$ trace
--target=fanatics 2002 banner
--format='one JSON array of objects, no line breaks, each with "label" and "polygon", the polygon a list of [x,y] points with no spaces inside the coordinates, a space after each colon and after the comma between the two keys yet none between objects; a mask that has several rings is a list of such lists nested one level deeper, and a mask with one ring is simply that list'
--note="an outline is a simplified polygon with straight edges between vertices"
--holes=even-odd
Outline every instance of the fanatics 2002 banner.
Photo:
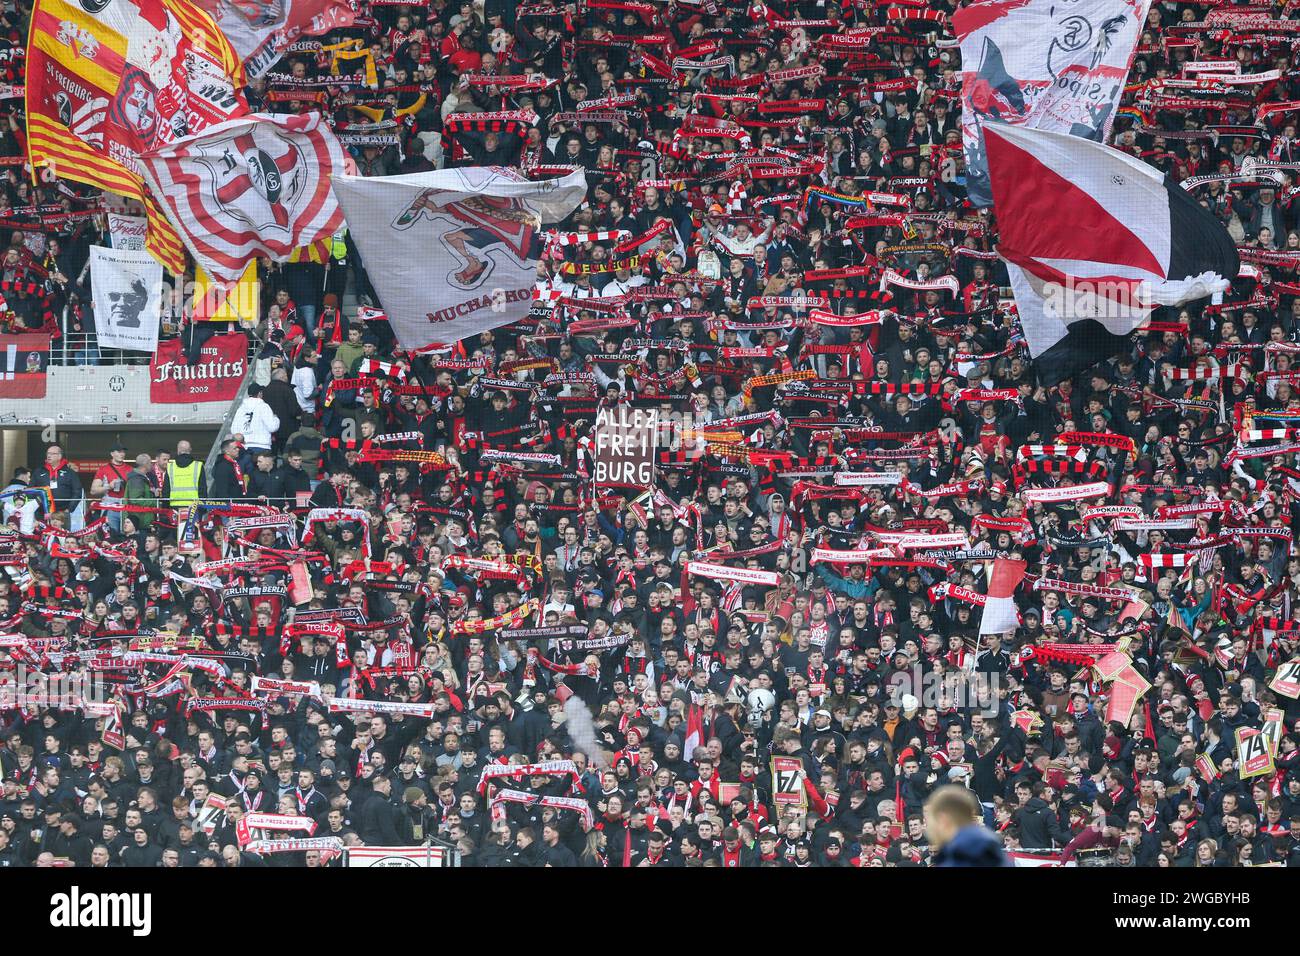
[{"label": "fanatics 2002 banner", "polygon": [[230,333],[211,337],[203,344],[199,361],[194,364],[186,364],[181,339],[167,339],[160,341],[151,363],[150,402],[164,404],[176,404],[200,402],[232,401],[238,393],[247,369],[248,338],[240,333]]}]

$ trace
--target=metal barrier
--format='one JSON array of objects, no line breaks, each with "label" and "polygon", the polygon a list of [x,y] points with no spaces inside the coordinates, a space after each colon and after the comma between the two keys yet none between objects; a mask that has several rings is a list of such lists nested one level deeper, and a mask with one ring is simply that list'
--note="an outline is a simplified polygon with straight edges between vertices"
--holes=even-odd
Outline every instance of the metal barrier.
[{"label": "metal barrier", "polygon": [[1108,847],[1096,847],[1078,850],[1075,854],[1080,867],[1109,867],[1114,865],[1114,848]]},{"label": "metal barrier", "polygon": [[[110,349],[99,346],[94,333],[78,332],[64,332],[59,340],[55,342],[50,354],[50,364],[56,366],[110,365],[149,366],[153,357],[152,353],[130,350]],[[264,341],[248,330],[244,329],[249,338],[249,349],[248,358],[251,365],[261,350]]]},{"label": "metal barrier", "polygon": [[64,332],[50,353],[50,365],[57,366],[113,365],[144,366],[149,365],[152,357],[150,353],[103,348],[98,345],[94,334],[81,332]]},{"label": "metal barrier", "polygon": [[[1108,867],[1113,865],[1114,848],[1103,846],[1081,849],[1074,852],[1074,865],[1081,867]],[[1015,853],[1038,857],[1057,859],[1062,855],[1063,848],[1022,848]]]},{"label": "metal barrier", "polygon": [[[152,354],[140,351],[104,348],[99,346],[95,333],[68,330],[71,311],[69,306],[65,306],[61,318],[61,338],[52,345],[49,363],[56,366],[108,365],[146,366],[151,363]],[[250,367],[264,344],[256,329],[247,327],[241,324],[240,329],[249,337],[249,363]],[[175,337],[180,334],[178,327],[171,323],[164,323],[160,335],[165,338]]]}]

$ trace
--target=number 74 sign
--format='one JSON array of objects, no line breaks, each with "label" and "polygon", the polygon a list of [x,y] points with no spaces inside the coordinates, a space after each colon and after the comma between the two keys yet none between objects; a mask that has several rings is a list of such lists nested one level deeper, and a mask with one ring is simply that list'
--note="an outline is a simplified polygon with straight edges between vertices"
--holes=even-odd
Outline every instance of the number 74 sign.
[{"label": "number 74 sign", "polygon": [[779,806],[793,805],[806,808],[807,796],[804,786],[805,771],[802,760],[797,757],[772,757],[773,802]]},{"label": "number 74 sign", "polygon": [[1295,699],[1300,698],[1300,658],[1295,658],[1279,666],[1275,676],[1268,686],[1273,691],[1289,698]]},{"label": "number 74 sign", "polygon": [[1239,778],[1243,780],[1257,776],[1271,774],[1274,770],[1274,761],[1268,746],[1268,738],[1258,730],[1243,727],[1236,730],[1236,737]]}]

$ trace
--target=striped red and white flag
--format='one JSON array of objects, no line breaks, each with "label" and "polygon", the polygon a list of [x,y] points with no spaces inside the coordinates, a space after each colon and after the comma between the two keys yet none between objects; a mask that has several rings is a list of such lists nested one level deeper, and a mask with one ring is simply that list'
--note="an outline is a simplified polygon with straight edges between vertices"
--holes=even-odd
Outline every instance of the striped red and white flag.
[{"label": "striped red and white flag", "polygon": [[727,209],[728,214],[737,215],[743,213],[748,201],[747,192],[744,183],[739,180],[735,180],[729,185]]},{"label": "striped red and white flag", "polygon": [[1187,552],[1159,553],[1145,553],[1138,555],[1139,563],[1146,569],[1164,568],[1184,568],[1199,560],[1199,553],[1192,551]]},{"label": "striped red and white flag", "polygon": [[1051,457],[1070,458],[1077,461],[1084,461],[1087,457],[1087,449],[1080,445],[1035,443],[1022,445],[1017,450],[1017,460],[1023,460],[1038,457]]},{"label": "striped red and white flag", "polygon": [[343,213],[331,188],[330,176],[345,169],[342,146],[319,113],[298,115],[255,114],[215,125],[198,135],[180,140],[141,155],[144,176],[189,250],[208,273],[227,285],[237,280],[253,256],[264,255],[275,261],[286,261],[295,250],[334,233],[343,224]]},{"label": "striped red and white flag", "polygon": [[999,558],[994,561],[987,591],[987,597],[982,614],[980,628],[980,634],[1000,634],[1014,630],[1018,620],[1016,607],[1013,597],[1015,590],[1024,577],[1027,567],[1026,561]]},{"label": "striped red and white flag", "polygon": [[1288,440],[1300,437],[1300,429],[1294,428],[1276,428],[1274,429],[1252,429],[1244,430],[1238,433],[1239,441],[1246,442],[1262,440]]},{"label": "striped red and white flag", "polygon": [[687,711],[686,729],[683,752],[684,759],[690,760],[695,749],[705,745],[702,707],[697,704],[692,704]]},{"label": "striped red and white flag", "polygon": [[1246,366],[1240,363],[1233,363],[1212,366],[1206,365],[1200,365],[1184,368],[1172,368],[1165,374],[1170,381],[1193,381],[1208,380],[1218,378],[1239,378],[1244,376],[1247,371]]}]

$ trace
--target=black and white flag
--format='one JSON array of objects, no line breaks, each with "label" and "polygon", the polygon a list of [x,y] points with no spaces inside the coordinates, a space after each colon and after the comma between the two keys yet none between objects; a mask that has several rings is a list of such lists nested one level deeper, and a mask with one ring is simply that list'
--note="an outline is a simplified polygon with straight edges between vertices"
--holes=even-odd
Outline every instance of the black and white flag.
[{"label": "black and white flag", "polygon": [[163,286],[163,268],[151,254],[142,250],[113,249],[91,246],[91,277],[97,339],[100,347],[155,352],[158,340]]},{"label": "black and white flag", "polygon": [[1048,387],[1127,348],[1127,334],[1146,325],[1156,307],[1174,306],[1225,291],[1240,269],[1234,242],[1217,218],[1158,170],[1123,152],[1079,137],[997,123],[985,123],[983,131],[995,209],[1000,231],[998,254],[1005,261],[1025,337],[1041,383]]}]

